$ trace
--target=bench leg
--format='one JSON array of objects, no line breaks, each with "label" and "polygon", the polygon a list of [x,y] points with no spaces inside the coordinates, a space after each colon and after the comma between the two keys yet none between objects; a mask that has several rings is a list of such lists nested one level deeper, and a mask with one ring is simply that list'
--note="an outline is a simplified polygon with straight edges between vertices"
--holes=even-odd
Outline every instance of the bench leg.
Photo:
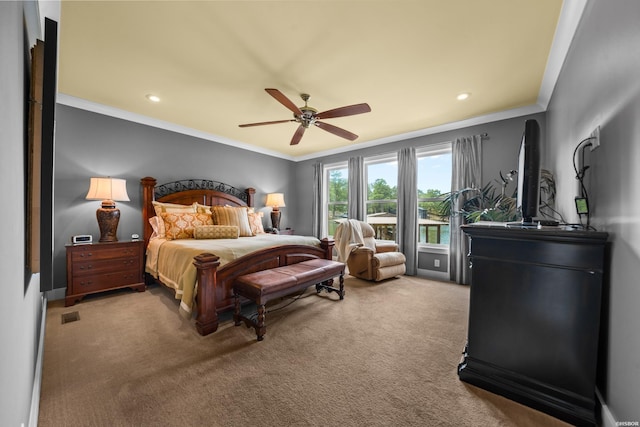
[{"label": "bench leg", "polygon": [[266,332],[265,321],[265,305],[258,305],[257,310],[257,322],[255,326],[257,337],[257,341],[262,341]]},{"label": "bench leg", "polygon": [[240,326],[242,322],[240,317],[241,311],[240,297],[236,294],[234,294],[235,307],[234,312],[233,318],[235,327],[236,326]]},{"label": "bench leg", "polygon": [[343,301],[345,293],[344,290],[344,273],[341,273],[339,277],[339,287],[337,288],[333,286],[334,279],[330,279],[323,282],[315,285],[317,293],[320,293],[323,289],[329,293],[331,292],[335,292],[339,295],[339,299]]}]

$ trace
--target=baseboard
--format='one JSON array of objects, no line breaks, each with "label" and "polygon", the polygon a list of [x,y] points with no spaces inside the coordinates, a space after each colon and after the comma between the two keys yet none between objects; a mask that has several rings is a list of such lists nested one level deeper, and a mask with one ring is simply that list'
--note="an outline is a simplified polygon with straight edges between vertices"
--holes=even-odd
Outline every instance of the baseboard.
[{"label": "baseboard", "polygon": [[449,273],[447,272],[441,272],[432,270],[422,269],[417,269],[417,276],[429,279],[443,281],[450,281]]},{"label": "baseboard", "polygon": [[46,325],[47,302],[48,304],[46,293],[42,293],[42,308],[39,334],[38,349],[34,374],[34,378],[32,391],[29,420],[29,427],[37,427],[38,423],[40,397],[42,377],[44,346],[44,340]]},{"label": "baseboard", "polygon": [[66,287],[62,287],[64,288],[57,288],[50,290],[46,292],[47,299],[50,301],[63,300],[65,299],[66,291]]},{"label": "baseboard", "polygon": [[600,391],[596,387],[596,397],[600,404],[601,409],[602,427],[615,427],[618,425],[613,415],[605,403]]}]

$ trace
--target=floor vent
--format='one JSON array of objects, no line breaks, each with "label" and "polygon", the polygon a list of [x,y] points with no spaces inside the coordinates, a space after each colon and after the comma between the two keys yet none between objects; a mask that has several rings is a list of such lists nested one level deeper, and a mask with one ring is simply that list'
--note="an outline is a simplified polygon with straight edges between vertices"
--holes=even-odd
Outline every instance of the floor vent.
[{"label": "floor vent", "polygon": [[73,311],[75,312],[64,313],[61,315],[62,319],[62,324],[63,324],[80,320],[79,312],[77,311]]}]

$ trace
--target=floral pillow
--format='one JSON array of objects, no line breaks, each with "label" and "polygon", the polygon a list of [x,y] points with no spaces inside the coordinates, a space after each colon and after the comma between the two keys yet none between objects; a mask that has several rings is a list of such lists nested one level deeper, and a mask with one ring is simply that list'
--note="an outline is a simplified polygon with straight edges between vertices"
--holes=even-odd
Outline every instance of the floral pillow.
[{"label": "floral pillow", "polygon": [[195,227],[207,225],[214,225],[211,216],[203,213],[168,213],[162,213],[162,218],[164,222],[166,238],[169,240],[194,238]]},{"label": "floral pillow", "polygon": [[266,234],[263,227],[262,218],[264,214],[263,212],[254,212],[248,211],[248,219],[251,230],[253,235]]}]

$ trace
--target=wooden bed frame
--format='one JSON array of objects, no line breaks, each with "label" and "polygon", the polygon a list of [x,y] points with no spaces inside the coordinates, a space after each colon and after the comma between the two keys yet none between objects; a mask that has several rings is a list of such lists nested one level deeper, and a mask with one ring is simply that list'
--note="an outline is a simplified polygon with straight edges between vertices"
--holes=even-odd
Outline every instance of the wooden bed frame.
[{"label": "wooden bed frame", "polygon": [[[323,238],[319,248],[305,245],[285,245],[262,249],[235,260],[221,267],[217,255],[209,253],[204,253],[194,257],[194,265],[197,270],[197,278],[198,288],[196,298],[196,329],[202,335],[208,335],[218,329],[218,312],[234,309],[233,287],[236,277],[246,274],[296,263],[315,258],[332,259],[334,240]],[[231,186],[216,181],[201,179],[181,180],[158,186],[155,178],[147,177],[141,179],[143,198],[142,214],[143,218],[145,248],[153,231],[148,220],[156,214],[152,202],[156,201],[189,205],[195,202],[206,205],[254,206],[253,197],[256,189],[248,188],[243,191]],[[147,283],[162,283],[146,273]]]}]

